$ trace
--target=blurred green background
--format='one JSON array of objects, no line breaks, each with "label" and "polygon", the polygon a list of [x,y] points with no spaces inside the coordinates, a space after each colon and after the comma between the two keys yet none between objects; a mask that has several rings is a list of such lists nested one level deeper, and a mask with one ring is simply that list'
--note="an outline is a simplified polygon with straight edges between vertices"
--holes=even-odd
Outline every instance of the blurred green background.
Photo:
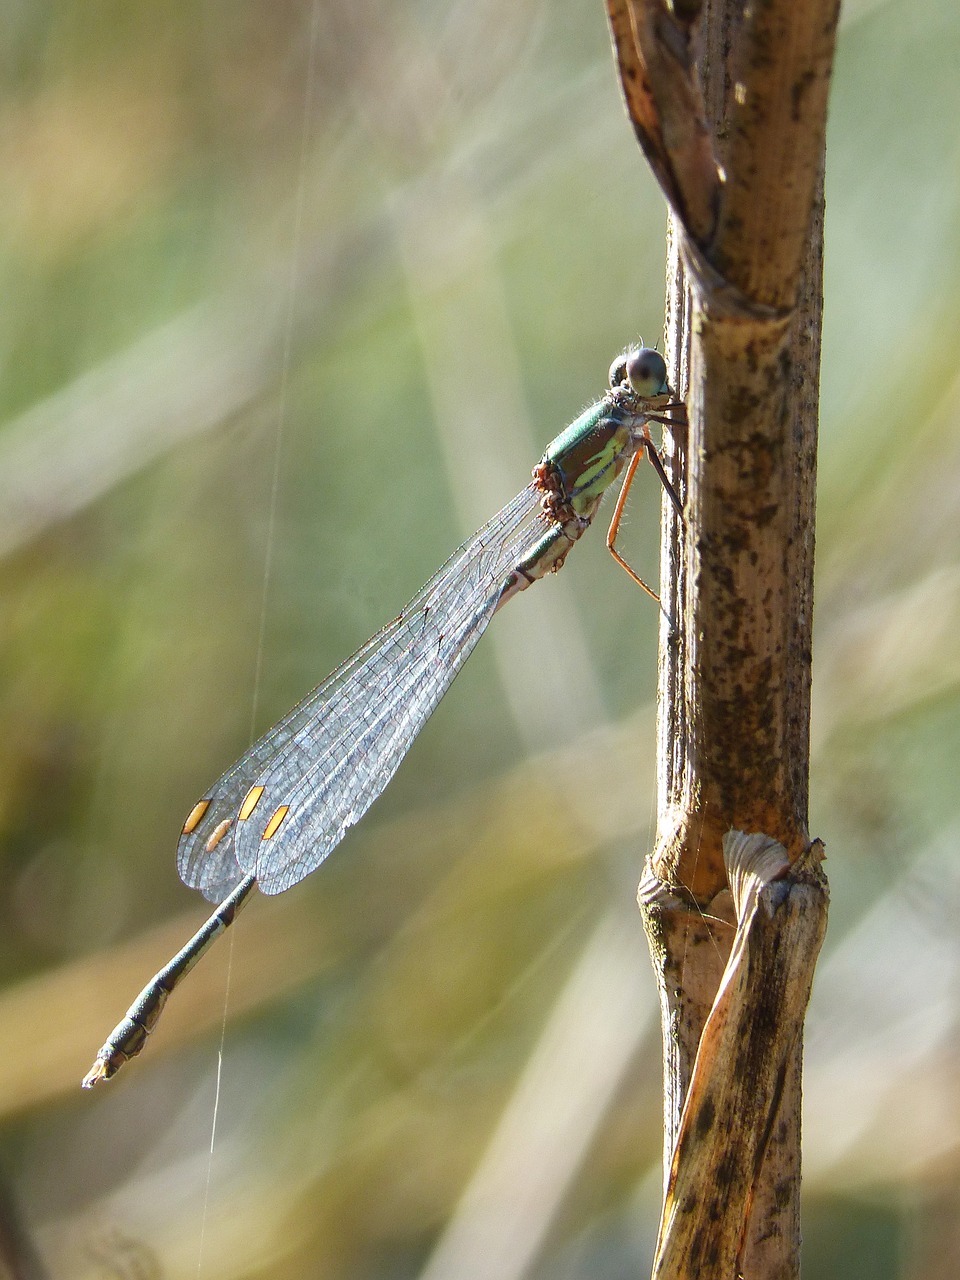
[{"label": "blurred green background", "polygon": [[[204,917],[203,904],[176,879],[175,837],[196,796],[250,741],[403,604],[457,543],[523,485],[545,442],[603,389],[609,360],[630,340],[661,338],[665,210],[621,109],[601,5],[321,0],[143,5],[13,0],[4,10],[0,115],[0,575],[0,1107],[0,1251],[26,1276],[407,1278],[622,1277],[649,1269],[659,1192],[659,1039],[655,995],[633,897],[654,824],[655,611],[589,536],[563,571],[502,613],[376,809],[316,877],[279,899],[259,899],[178,993],[145,1056],[101,1092],[81,1095],[78,1081],[137,989]],[[836,68],[829,137],[812,831],[826,840],[834,905],[809,1023],[805,1122],[806,1274],[881,1280],[960,1275],[960,705],[960,76],[960,29],[953,0],[848,4]],[[659,497],[650,476],[632,499],[624,537],[635,564],[655,576]],[[223,1029],[216,1144],[209,1155]]]}]

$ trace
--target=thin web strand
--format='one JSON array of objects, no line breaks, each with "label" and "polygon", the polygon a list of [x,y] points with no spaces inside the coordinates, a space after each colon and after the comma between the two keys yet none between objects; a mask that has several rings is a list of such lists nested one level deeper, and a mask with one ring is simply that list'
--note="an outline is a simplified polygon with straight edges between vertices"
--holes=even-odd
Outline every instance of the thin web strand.
[{"label": "thin web strand", "polygon": [[[293,331],[305,195],[306,160],[314,92],[317,38],[319,30],[320,0],[312,0],[311,19],[298,166],[297,190],[287,292],[287,300],[278,408],[264,556],[262,590],[248,739],[253,742],[261,685],[269,589],[272,575],[280,476],[291,360]],[[222,1082],[222,1074],[235,937],[231,930],[229,956],[224,992],[223,1013],[218,1051],[215,1091],[197,1262],[197,1276],[202,1276],[203,1257]]]}]

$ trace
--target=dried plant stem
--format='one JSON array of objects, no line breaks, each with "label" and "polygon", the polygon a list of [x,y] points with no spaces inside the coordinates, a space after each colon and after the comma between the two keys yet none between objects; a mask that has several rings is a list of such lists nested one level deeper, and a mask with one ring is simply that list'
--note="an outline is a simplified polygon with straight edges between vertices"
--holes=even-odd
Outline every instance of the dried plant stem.
[{"label": "dried plant stem", "polygon": [[[814,503],[821,304],[822,188],[826,105],[838,9],[836,0],[756,0],[748,7],[722,0],[712,3],[608,0],[627,107],[641,144],[671,203],[668,347],[690,418],[687,438],[673,438],[673,472],[686,504],[682,534],[672,512],[665,510],[660,682],[658,839],[639,894],[661,991],[665,1052],[665,1206],[655,1275],[784,1278],[799,1275],[799,1117],[802,1019],[826,915],[826,885],[807,827]],[[780,851],[760,918],[735,891],[744,840]]]}]

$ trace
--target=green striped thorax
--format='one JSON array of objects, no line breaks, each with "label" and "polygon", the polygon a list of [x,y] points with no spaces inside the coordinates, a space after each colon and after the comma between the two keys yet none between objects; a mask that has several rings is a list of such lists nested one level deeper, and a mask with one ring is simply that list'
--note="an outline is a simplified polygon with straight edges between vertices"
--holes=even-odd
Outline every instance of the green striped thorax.
[{"label": "green striped thorax", "polygon": [[610,368],[610,390],[551,441],[533,473],[533,486],[541,492],[545,529],[542,538],[530,549],[504,583],[497,608],[542,576],[559,570],[573,545],[590,524],[605,493],[646,439],[646,415],[665,409],[673,397],[667,381],[664,357],[650,348],[638,348],[619,357]]},{"label": "green striped thorax", "polygon": [[663,396],[668,402],[672,394],[667,382],[666,365],[660,353],[648,348],[641,348],[627,353],[614,362],[610,370],[611,391],[584,412],[549,444],[533,475],[546,496],[546,509],[562,523],[572,518],[589,522],[595,513],[600,500],[637,448],[645,410],[649,412],[661,407],[656,401]]}]

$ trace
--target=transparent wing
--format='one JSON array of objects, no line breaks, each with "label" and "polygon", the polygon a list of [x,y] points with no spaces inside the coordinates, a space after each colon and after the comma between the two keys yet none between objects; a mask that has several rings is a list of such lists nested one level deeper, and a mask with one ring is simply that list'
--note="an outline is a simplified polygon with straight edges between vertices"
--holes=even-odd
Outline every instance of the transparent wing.
[{"label": "transparent wing", "polygon": [[[508,574],[546,532],[540,492],[530,485],[462,545],[398,616],[341,665],[225,773],[201,802],[199,819],[189,821],[177,847],[180,878],[214,902],[227,895],[247,873],[254,873],[263,892],[276,894],[292,886],[318,866],[381,793],[488,624]],[[254,787],[263,789],[251,811]],[[287,806],[277,827],[276,816]]]}]

